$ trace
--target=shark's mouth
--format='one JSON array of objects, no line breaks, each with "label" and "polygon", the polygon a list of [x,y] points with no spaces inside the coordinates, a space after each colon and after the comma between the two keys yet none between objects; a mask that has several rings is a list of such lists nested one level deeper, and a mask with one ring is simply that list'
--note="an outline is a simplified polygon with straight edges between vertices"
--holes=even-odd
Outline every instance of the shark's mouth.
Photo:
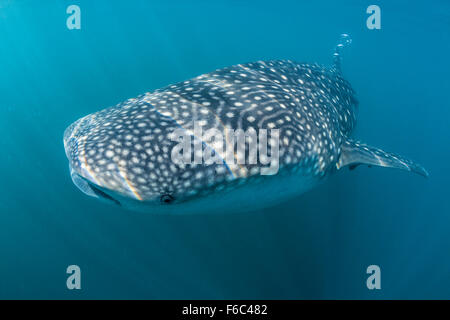
[{"label": "shark's mouth", "polygon": [[103,199],[109,202],[112,202],[120,206],[121,204],[119,201],[110,195],[103,191],[98,187],[88,181],[75,172],[72,167],[70,167],[70,171],[72,180],[73,182],[77,187],[79,189],[84,193],[89,196],[96,198]]}]

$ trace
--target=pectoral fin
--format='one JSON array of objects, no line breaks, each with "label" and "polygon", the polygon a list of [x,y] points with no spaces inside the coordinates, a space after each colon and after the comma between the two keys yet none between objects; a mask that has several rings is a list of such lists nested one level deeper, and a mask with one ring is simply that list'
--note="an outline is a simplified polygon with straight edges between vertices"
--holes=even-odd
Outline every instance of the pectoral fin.
[{"label": "pectoral fin", "polygon": [[363,164],[371,166],[372,165],[384,167],[398,168],[419,174],[425,177],[428,177],[428,172],[420,165],[410,160],[395,154],[383,151],[383,150],[376,148],[352,140],[348,140],[342,144],[340,157],[336,166],[339,169],[343,167],[348,166],[352,169],[356,168],[356,166]]}]

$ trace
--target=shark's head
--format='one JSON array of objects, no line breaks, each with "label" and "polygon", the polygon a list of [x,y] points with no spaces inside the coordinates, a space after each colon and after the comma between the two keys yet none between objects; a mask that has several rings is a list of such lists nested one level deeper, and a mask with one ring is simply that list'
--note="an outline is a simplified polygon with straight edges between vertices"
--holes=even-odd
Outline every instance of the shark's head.
[{"label": "shark's head", "polygon": [[66,155],[69,161],[69,170],[73,183],[84,193],[89,196],[97,198],[118,205],[122,205],[116,198],[114,189],[109,190],[105,184],[99,181],[105,180],[107,174],[105,170],[100,170],[104,161],[100,156],[93,156],[93,151],[86,153],[86,144],[90,145],[88,142],[90,135],[90,123],[92,116],[90,115],[77,121],[69,126],[64,133],[64,144]]},{"label": "shark's head", "polygon": [[[180,144],[175,133],[186,132],[174,119],[160,113],[148,102],[129,102],[89,115],[70,125],[64,132],[64,145],[72,181],[85,194],[116,205],[140,211],[177,213],[215,211],[230,207],[230,193],[237,192],[235,204],[251,207],[257,202],[261,202],[257,193],[250,195],[241,194],[239,190],[245,183],[251,182],[251,179],[238,179],[237,176],[223,160],[210,162],[188,163],[177,160],[176,151]],[[193,138],[193,134],[186,134],[192,139],[189,147],[192,154],[199,144],[206,151],[203,141]]]}]

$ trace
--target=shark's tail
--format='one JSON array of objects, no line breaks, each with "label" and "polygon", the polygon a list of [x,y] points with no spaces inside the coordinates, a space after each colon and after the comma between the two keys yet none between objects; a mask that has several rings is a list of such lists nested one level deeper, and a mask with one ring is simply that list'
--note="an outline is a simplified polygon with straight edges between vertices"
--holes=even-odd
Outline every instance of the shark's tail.
[{"label": "shark's tail", "polygon": [[335,50],[333,56],[333,67],[337,72],[341,73],[341,59],[342,61],[341,55],[342,49],[350,45],[352,41],[351,37],[347,34],[346,35],[345,33],[340,35],[339,41],[335,48]]}]

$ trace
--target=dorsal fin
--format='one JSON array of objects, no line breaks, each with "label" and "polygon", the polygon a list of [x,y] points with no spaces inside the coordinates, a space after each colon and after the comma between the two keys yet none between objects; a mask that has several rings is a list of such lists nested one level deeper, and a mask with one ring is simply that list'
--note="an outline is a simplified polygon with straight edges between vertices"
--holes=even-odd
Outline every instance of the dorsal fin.
[{"label": "dorsal fin", "polygon": [[343,167],[348,166],[352,169],[361,164],[372,165],[384,167],[388,167],[401,169],[416,173],[425,177],[428,177],[428,172],[420,165],[410,160],[395,154],[386,152],[380,149],[376,148],[351,140],[348,140],[342,144],[340,157],[336,166],[339,169]]},{"label": "dorsal fin", "polygon": [[342,58],[341,57],[341,53],[343,48],[350,45],[352,41],[351,37],[347,34],[346,35],[345,33],[340,35],[339,41],[335,48],[335,50],[333,56],[333,67],[337,72],[341,73],[341,62]]}]

